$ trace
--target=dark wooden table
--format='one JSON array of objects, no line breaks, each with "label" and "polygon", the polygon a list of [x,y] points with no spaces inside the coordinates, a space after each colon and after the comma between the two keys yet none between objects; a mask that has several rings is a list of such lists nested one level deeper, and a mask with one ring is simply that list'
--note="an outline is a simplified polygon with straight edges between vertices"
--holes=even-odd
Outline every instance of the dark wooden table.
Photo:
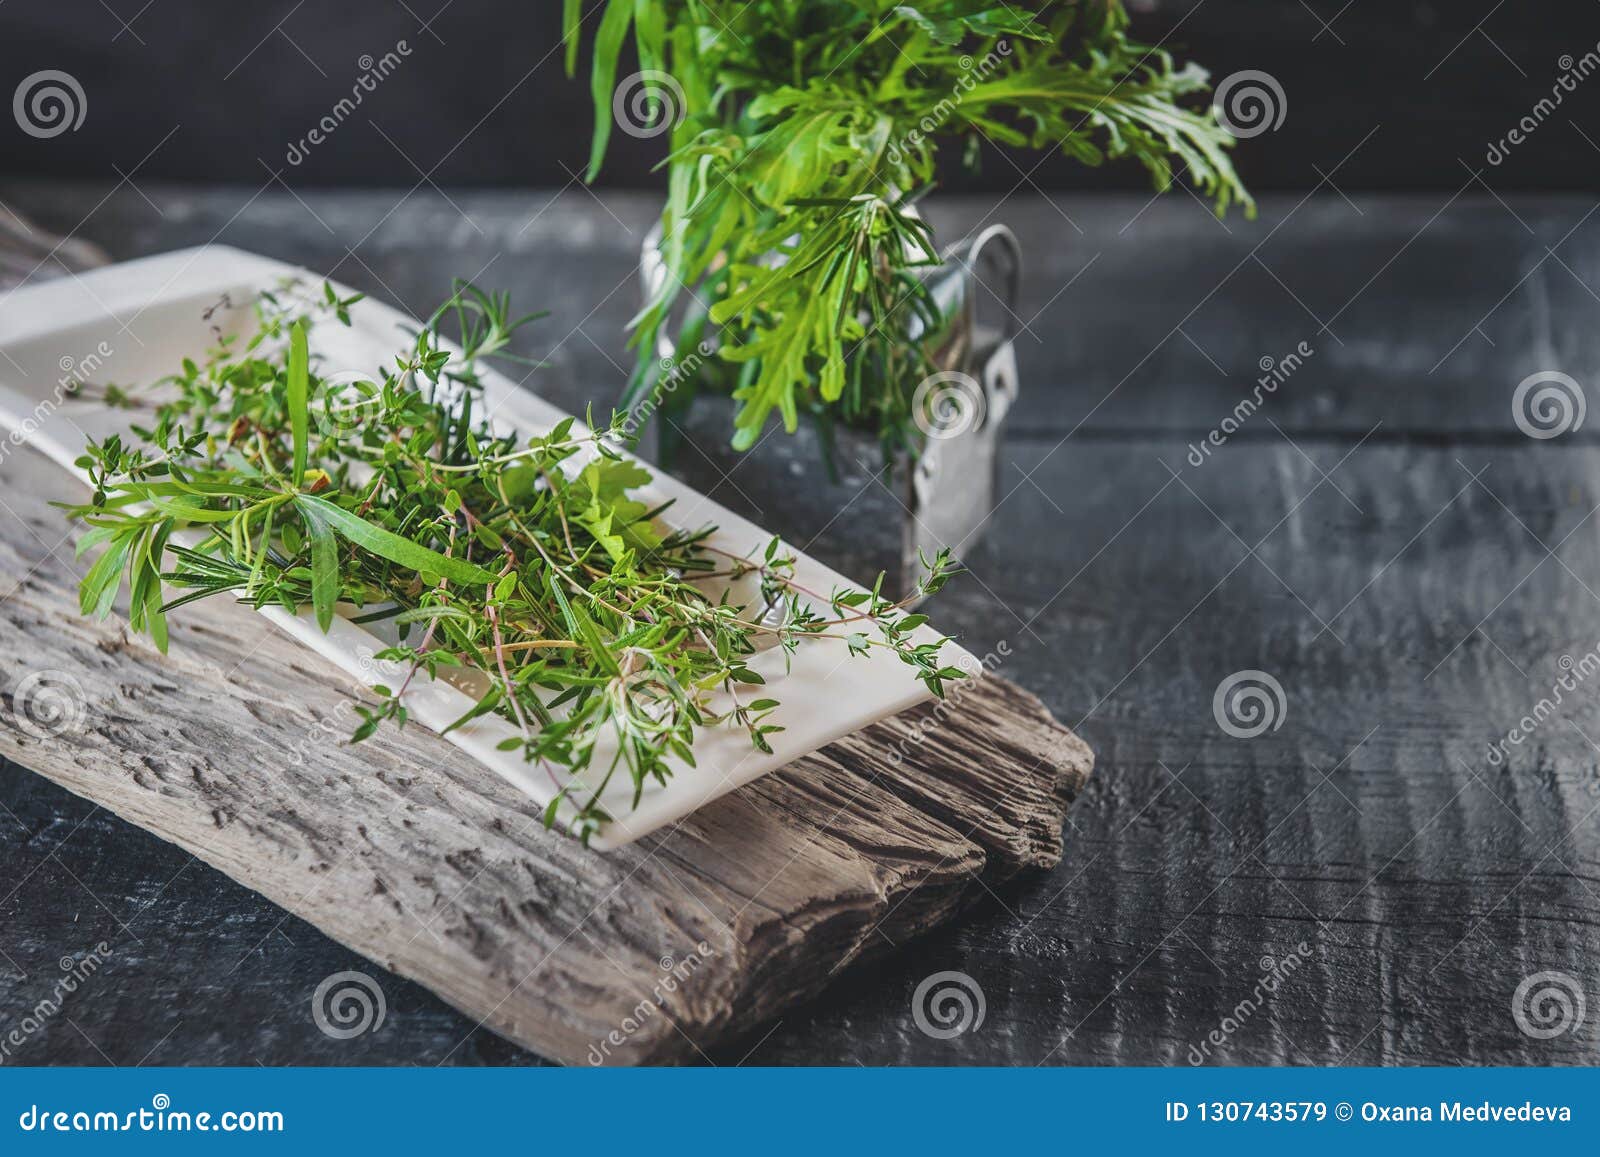
[{"label": "dark wooden table", "polygon": [[[1100,759],[1057,871],[1009,885],[963,923],[841,980],[826,996],[714,1059],[719,1063],[1190,1063],[1591,1063],[1600,1058],[1600,677],[1577,679],[1600,640],[1600,418],[1554,439],[1529,438],[1513,419],[1513,392],[1532,373],[1560,370],[1591,391],[1600,383],[1600,228],[1593,201],[1438,195],[1381,199],[1326,187],[1313,196],[1269,199],[1258,221],[1216,221],[1189,197],[1011,198],[995,211],[1026,243],[1021,379],[993,532],[933,611],[977,653],[1008,645],[1006,670],[1091,742]],[[528,1063],[528,1056],[471,1025],[423,990],[382,974],[390,1014],[381,1031],[344,1042],[325,1037],[310,1017],[310,993],[330,972],[372,967],[186,855],[13,766],[0,771],[0,1030],[24,1018],[59,975],[57,959],[105,940],[115,948],[99,976],[15,1056],[30,1063]],[[471,275],[551,314],[528,343],[551,362],[534,385],[563,406],[610,400],[621,380],[636,247],[652,212],[648,197],[588,194],[346,194],[10,185],[0,200],[124,257],[216,240],[303,263],[419,313],[451,275]],[[718,499],[802,536],[828,521],[790,476],[791,450],[774,442],[719,483]],[[949,1041],[919,1032],[910,1011],[917,983],[941,969],[967,973],[985,994],[983,1026]],[[1519,1030],[1512,999],[1525,977],[1564,972],[1588,994],[1585,1022],[1550,1039]],[[1242,739],[1219,725],[1213,695],[1237,671],[1267,673],[1284,691],[1276,729]],[[1301,341],[1313,352],[1209,457],[1197,447]],[[1497,765],[1488,751],[1551,693],[1572,660],[1574,686]],[[955,238],[991,211],[992,201],[934,205],[941,235]],[[847,567],[859,554],[852,535],[825,534],[812,549]]]}]

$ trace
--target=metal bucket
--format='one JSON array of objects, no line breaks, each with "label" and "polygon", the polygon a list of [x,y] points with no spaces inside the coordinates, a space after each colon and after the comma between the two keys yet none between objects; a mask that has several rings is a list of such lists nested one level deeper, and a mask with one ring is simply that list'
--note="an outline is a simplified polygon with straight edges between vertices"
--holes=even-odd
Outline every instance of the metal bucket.
[{"label": "metal bucket", "polygon": [[[1019,390],[1014,341],[1018,327],[1015,311],[1021,276],[1021,249],[1010,228],[997,224],[944,250],[942,264],[923,275],[944,322],[937,334],[924,333],[920,318],[913,318],[906,339],[933,343],[929,354],[938,369],[917,390],[917,423],[926,438],[915,458],[903,453],[887,463],[875,431],[837,429],[832,448],[837,478],[822,468],[823,450],[817,430],[804,423],[797,435],[768,437],[747,453],[734,452],[728,444],[734,405],[728,397],[703,393],[682,419],[658,413],[654,428],[667,421],[687,449],[676,454],[668,468],[691,485],[856,579],[870,581],[880,570],[886,574],[884,590],[902,598],[911,593],[921,572],[919,554],[928,557],[947,547],[958,560],[979,542],[995,506],[1001,435]],[[644,239],[639,278],[645,301],[666,273],[659,250],[659,225]],[[676,349],[665,336],[658,352],[666,364]]]}]

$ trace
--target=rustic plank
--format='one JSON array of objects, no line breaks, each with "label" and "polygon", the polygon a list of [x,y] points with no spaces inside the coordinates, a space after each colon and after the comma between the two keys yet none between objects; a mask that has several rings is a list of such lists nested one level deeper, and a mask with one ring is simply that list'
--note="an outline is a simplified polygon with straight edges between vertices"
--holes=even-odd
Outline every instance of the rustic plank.
[{"label": "rustic plank", "polygon": [[[829,750],[854,767],[880,765],[885,742],[901,756],[890,774],[881,774],[876,781],[899,797],[979,843],[991,856],[986,879],[1002,881],[1026,869],[1050,869],[1061,861],[1062,845],[1058,815],[1078,797],[1094,763],[1090,748],[1074,733],[1058,726],[1036,696],[991,673],[952,693],[947,704],[935,704],[885,721],[876,728],[843,739]],[[1026,774],[974,775],[972,770],[991,762],[1012,769],[1026,769]]]},{"label": "rustic plank", "polygon": [[[900,943],[956,913],[980,874],[998,880],[1059,857],[1061,817],[1089,771],[1088,751],[1031,701],[996,678],[983,679],[902,767],[883,756],[928,709],[838,744],[697,813],[675,830],[606,856],[544,831],[535,806],[443,741],[417,728],[349,747],[347,702],[360,688],[244,608],[215,601],[177,617],[169,658],[112,622],[94,625],[78,615],[59,515],[45,503],[77,486],[30,450],[4,463],[11,518],[0,519],[0,752],[185,849],[391,970],[422,983],[477,1021],[546,1056],[572,1063],[690,1060],[819,991],[840,967]],[[61,675],[82,722],[54,736],[29,733],[21,680],[44,670]],[[682,984],[660,993],[666,958],[698,966]],[[949,736],[960,764],[934,759]],[[986,734],[994,748],[974,760]]]}]

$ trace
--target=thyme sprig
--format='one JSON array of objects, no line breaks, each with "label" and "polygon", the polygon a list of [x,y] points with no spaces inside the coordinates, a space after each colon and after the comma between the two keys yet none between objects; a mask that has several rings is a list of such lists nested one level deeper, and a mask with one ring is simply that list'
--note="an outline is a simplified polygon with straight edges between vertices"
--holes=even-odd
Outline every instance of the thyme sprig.
[{"label": "thyme sprig", "polygon": [[[250,336],[218,335],[214,349],[150,388],[156,421],[88,445],[78,463],[94,486],[91,500],[68,511],[88,525],[78,552],[102,548],[80,586],[82,610],[104,617],[127,584],[130,624],[167,649],[167,613],[198,599],[227,594],[252,607],[310,608],[325,632],[338,614],[363,623],[388,623],[396,641],[375,657],[405,674],[378,687],[352,739],[365,739],[386,721],[407,722],[406,692],[419,674],[475,688],[475,705],[446,730],[493,712],[517,730],[503,745],[545,771],[557,789],[544,817],[553,826],[564,799],[572,805],[571,831],[586,839],[610,818],[600,799],[619,773],[631,782],[634,807],[648,783],[667,783],[674,758],[692,767],[696,735],[709,726],[740,728],[758,750],[771,753],[778,701],[764,695],[754,656],[776,646],[787,656],[809,639],[840,639],[851,654],[891,651],[936,695],[962,672],[939,661],[943,640],[916,633],[926,619],[872,590],[841,588],[825,594],[796,584],[793,559],[775,538],[750,558],[712,544],[712,528],[675,528],[639,494],[652,475],[619,448],[620,417],[596,431],[566,419],[545,433],[524,437],[496,428],[483,412],[482,360],[507,356],[511,336],[533,317],[513,317],[506,299],[458,282],[451,296],[388,365],[371,374],[331,373],[309,350],[310,328],[328,321],[347,325],[356,300],[324,285],[319,297],[293,283],[259,297]],[[937,591],[957,569],[943,552],[928,563],[917,596]]]}]

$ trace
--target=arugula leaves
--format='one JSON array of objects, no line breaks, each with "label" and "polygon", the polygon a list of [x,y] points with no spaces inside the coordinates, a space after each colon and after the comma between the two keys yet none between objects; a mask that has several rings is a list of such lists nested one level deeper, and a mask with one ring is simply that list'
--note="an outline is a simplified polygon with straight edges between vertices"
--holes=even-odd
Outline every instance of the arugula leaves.
[{"label": "arugula leaves", "polygon": [[[630,28],[644,81],[686,104],[671,131],[661,250],[667,273],[632,327],[639,357],[624,402],[654,412],[663,380],[684,358],[662,365],[657,345],[677,327],[679,351],[695,348],[708,322],[719,329],[720,353],[674,384],[673,408],[685,407],[697,389],[731,393],[739,401],[732,444],[752,447],[775,413],[792,432],[802,417],[877,430],[888,452],[920,445],[911,409],[915,389],[947,351],[927,345],[951,339],[921,281],[938,256],[913,204],[935,181],[939,145],[960,144],[969,165],[991,144],[1065,153],[1090,166],[1125,157],[1144,165],[1158,189],[1185,179],[1224,212],[1235,200],[1254,210],[1228,156],[1232,141],[1206,105],[1207,74],[1129,38],[1122,0],[995,4],[988,0],[605,0],[593,39],[590,81],[596,120],[587,178],[598,174],[611,139],[618,71]],[[563,25],[568,73],[577,68],[584,13],[579,0],[565,0]]]}]

